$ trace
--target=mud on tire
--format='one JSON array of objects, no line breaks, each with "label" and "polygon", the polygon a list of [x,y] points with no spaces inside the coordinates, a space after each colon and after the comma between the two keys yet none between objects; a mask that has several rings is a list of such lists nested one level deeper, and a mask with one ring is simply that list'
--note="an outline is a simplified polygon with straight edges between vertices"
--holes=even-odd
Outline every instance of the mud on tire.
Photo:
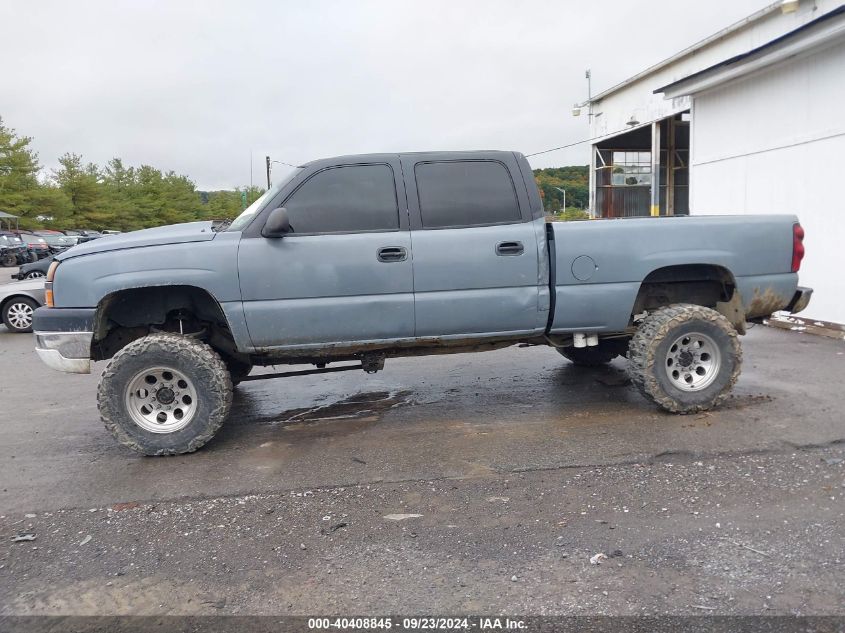
[{"label": "mud on tire", "polygon": [[[175,334],[157,333],[135,340],[119,351],[106,366],[98,387],[98,406],[103,423],[119,443],[145,455],[171,455],[193,452],[209,441],[220,428],[228,415],[232,399],[232,384],[226,364],[212,348],[200,341]],[[184,422],[184,426],[169,432],[152,432],[137,422],[139,412],[129,412],[133,403],[146,401],[134,400],[138,392],[145,392],[148,386],[152,395],[158,395],[158,403],[172,404],[175,393],[190,393],[190,397],[181,396],[189,404],[183,405],[191,411],[190,419]],[[176,384],[164,383],[168,375],[180,377],[176,382],[186,386],[184,392],[179,392]],[[161,377],[161,386],[169,392],[157,391],[156,376]],[[146,375],[147,383],[139,382]],[[153,407],[153,426],[156,411]],[[149,427],[151,422],[141,421]],[[171,415],[170,420],[177,423]]]},{"label": "mud on tire", "polygon": [[[633,383],[645,397],[670,412],[682,414],[708,410],[726,399],[736,382],[741,371],[742,353],[736,331],[724,316],[712,309],[692,304],[674,304],[655,311],[644,320],[631,340],[628,353],[630,377]],[[696,342],[697,335],[711,350],[706,354],[697,354],[712,361],[712,375],[708,375],[704,369],[700,370],[702,386],[697,389],[694,384],[684,386],[684,375],[691,384],[700,377],[690,371],[695,370]],[[682,341],[691,341],[687,356],[680,368],[676,359],[684,353]],[[719,357],[717,363],[710,357]],[[678,351],[676,344],[683,348]]]}]

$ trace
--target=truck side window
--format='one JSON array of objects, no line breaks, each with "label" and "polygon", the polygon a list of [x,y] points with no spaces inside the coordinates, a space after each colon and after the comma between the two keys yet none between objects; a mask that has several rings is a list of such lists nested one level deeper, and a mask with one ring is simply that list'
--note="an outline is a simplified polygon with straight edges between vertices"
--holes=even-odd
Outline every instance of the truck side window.
[{"label": "truck side window", "polygon": [[319,172],[308,180],[288,198],[284,205],[288,211],[293,232],[298,234],[309,233],[326,233],[399,230],[398,207],[392,169],[387,165],[352,165],[330,168]]},{"label": "truck side window", "polygon": [[450,161],[419,163],[415,167],[415,172],[423,228],[436,228],[500,224],[522,221],[512,180],[505,166],[496,161]]}]

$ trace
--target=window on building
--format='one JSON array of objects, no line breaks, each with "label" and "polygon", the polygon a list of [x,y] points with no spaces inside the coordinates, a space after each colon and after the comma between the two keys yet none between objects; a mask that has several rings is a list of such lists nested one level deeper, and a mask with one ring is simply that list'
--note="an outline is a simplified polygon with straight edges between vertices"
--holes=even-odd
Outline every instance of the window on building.
[{"label": "window on building", "polygon": [[352,165],[331,168],[316,174],[298,189],[285,203],[294,233],[325,233],[398,230],[399,226],[399,215],[392,169],[387,165]]},{"label": "window on building", "polygon": [[522,221],[512,180],[504,165],[494,161],[451,161],[445,162],[417,163],[415,173],[423,228],[441,228],[453,226],[480,226]]},{"label": "window on building", "polygon": [[638,151],[612,151],[611,185],[615,186],[649,186],[651,182],[651,153]]}]

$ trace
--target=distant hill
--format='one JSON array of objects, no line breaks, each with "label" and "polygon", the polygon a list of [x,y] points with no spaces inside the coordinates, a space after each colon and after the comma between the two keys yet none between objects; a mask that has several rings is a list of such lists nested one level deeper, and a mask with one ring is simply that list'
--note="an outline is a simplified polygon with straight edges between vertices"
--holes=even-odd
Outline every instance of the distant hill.
[{"label": "distant hill", "polygon": [[549,213],[557,213],[563,208],[563,193],[558,188],[566,191],[566,208],[586,209],[589,204],[589,166],[584,166],[568,166],[553,168],[537,169],[533,170],[534,176],[542,195],[545,210]]}]

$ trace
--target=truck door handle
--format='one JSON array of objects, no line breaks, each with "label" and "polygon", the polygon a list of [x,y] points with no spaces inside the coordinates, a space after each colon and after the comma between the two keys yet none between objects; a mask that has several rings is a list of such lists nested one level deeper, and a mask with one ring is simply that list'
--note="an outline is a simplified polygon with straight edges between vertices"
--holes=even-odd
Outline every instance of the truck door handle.
[{"label": "truck door handle", "polygon": [[522,242],[518,241],[506,241],[496,244],[496,254],[500,256],[517,256],[523,254],[524,250],[524,246]]},{"label": "truck door handle", "polygon": [[403,247],[394,247],[383,247],[378,249],[377,253],[377,257],[379,261],[384,263],[405,261],[407,258],[407,250]]}]

